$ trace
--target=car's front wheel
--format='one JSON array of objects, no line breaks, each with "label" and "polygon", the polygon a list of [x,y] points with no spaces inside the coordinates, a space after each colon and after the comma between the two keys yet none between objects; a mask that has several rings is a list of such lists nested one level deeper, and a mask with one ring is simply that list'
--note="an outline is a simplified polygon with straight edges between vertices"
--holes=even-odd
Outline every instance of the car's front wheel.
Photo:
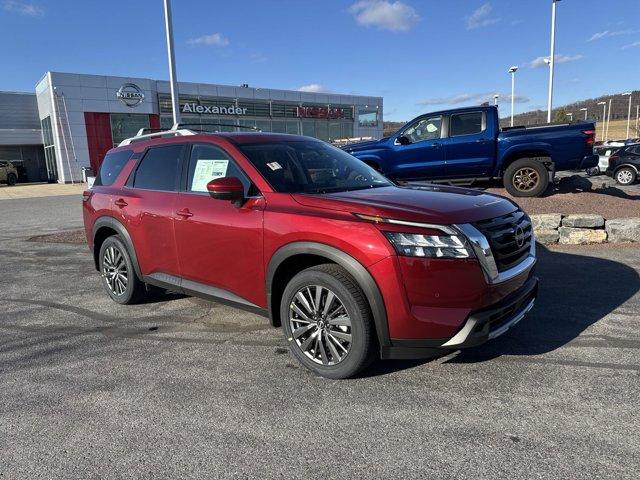
[{"label": "car's front wheel", "polygon": [[7,175],[7,184],[10,186],[12,186],[16,184],[17,182],[17,177],[15,174],[11,173]]},{"label": "car's front wheel", "polygon": [[368,366],[375,357],[375,333],[370,309],[362,290],[346,270],[336,264],[323,264],[306,269],[294,276],[286,287],[282,297],[280,313],[284,331],[292,353],[300,363],[312,371],[327,378],[340,379],[352,377]]},{"label": "car's front wheel", "polygon": [[517,160],[507,167],[504,174],[503,183],[508,193],[515,197],[536,197],[545,192],[549,184],[549,173],[545,167],[541,162],[534,159],[525,158]]},{"label": "car's front wheel", "polygon": [[134,270],[132,261],[126,246],[122,241],[118,235],[113,235],[104,240],[101,246],[99,254],[99,267],[105,289],[111,298],[118,303],[123,304],[131,304],[139,302],[145,296],[145,290],[144,285],[138,278]]},{"label": "car's front wheel", "polygon": [[615,175],[615,179],[618,184],[623,185],[629,185],[633,184],[636,180],[636,173],[634,169],[630,167],[622,167],[616,171]]}]

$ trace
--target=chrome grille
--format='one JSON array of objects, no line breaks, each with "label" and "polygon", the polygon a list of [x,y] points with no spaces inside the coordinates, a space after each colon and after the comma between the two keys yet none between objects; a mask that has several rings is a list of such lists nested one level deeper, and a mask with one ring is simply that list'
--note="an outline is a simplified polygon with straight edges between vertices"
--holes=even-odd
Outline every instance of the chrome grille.
[{"label": "chrome grille", "polygon": [[[529,253],[533,239],[533,234],[531,222],[527,214],[520,209],[509,214],[487,220],[477,222],[473,224],[487,239],[491,248],[496,264],[498,271],[502,272],[515,266],[527,257]],[[518,245],[518,239],[523,243]]]}]

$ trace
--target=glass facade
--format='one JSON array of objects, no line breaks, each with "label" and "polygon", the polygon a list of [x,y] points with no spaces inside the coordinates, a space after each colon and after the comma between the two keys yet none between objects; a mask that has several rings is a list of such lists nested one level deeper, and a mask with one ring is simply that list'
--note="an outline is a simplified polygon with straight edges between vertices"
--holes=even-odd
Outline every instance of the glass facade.
[{"label": "glass facade", "polygon": [[374,127],[378,126],[378,110],[369,108],[368,107],[358,108],[358,125],[362,127]]},{"label": "glass facade", "polygon": [[115,113],[111,113],[110,117],[112,136],[114,146],[116,146],[123,140],[135,136],[141,128],[148,128],[150,127],[148,114],[137,114]]},{"label": "glass facade", "polygon": [[54,182],[58,180],[58,173],[54,141],[54,138],[51,121],[51,117],[49,115],[41,121],[45,156],[45,161],[48,180],[50,182]]}]

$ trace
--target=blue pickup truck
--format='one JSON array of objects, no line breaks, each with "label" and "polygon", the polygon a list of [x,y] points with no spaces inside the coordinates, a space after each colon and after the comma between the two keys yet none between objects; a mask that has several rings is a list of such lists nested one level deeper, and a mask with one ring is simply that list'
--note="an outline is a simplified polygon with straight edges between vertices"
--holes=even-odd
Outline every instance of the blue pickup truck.
[{"label": "blue pickup truck", "polygon": [[481,106],[442,111],[422,115],[406,124],[391,136],[380,140],[356,143],[344,146],[345,150],[394,180],[406,181],[419,180],[442,181],[464,184],[483,179],[501,178],[507,191],[513,196],[526,197],[539,196],[546,190],[556,171],[590,169],[598,165],[598,156],[593,154],[593,146],[595,138],[595,125],[591,122],[525,127],[500,128],[497,108],[493,106]]}]

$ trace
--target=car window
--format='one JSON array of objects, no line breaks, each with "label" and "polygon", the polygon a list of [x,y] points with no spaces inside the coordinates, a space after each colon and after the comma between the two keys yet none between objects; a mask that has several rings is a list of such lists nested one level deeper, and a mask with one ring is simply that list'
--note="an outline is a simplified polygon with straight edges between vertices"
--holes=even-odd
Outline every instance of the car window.
[{"label": "car window", "polygon": [[299,141],[284,141],[239,145],[240,149],[273,188],[276,192],[319,194],[380,187],[392,185],[389,181],[366,164],[347,153],[319,140]]},{"label": "car window", "polygon": [[435,116],[437,117],[424,118],[417,121],[403,132],[403,136],[408,137],[412,143],[420,142],[421,141],[437,139],[441,137],[441,132],[442,116]]},{"label": "car window", "polygon": [[237,177],[243,184],[245,188],[245,196],[249,196],[249,191],[252,184],[235,162],[225,151],[218,147],[210,145],[196,145],[192,147],[190,158],[186,189],[190,192],[207,193],[206,185],[213,179],[223,177]]},{"label": "car window", "polygon": [[133,153],[130,149],[124,151],[120,151],[107,154],[103,160],[98,173],[94,182],[94,186],[108,186],[112,185],[128,161],[131,157]]},{"label": "car window", "polygon": [[483,113],[479,110],[478,112],[474,112],[455,114],[451,114],[450,119],[449,136],[452,137],[457,136],[477,134],[483,131]]},{"label": "car window", "polygon": [[169,145],[158,147],[150,148],[144,156],[136,170],[133,187],[143,189],[165,191],[176,191],[178,182],[178,168],[180,159],[183,149],[183,145]]}]

